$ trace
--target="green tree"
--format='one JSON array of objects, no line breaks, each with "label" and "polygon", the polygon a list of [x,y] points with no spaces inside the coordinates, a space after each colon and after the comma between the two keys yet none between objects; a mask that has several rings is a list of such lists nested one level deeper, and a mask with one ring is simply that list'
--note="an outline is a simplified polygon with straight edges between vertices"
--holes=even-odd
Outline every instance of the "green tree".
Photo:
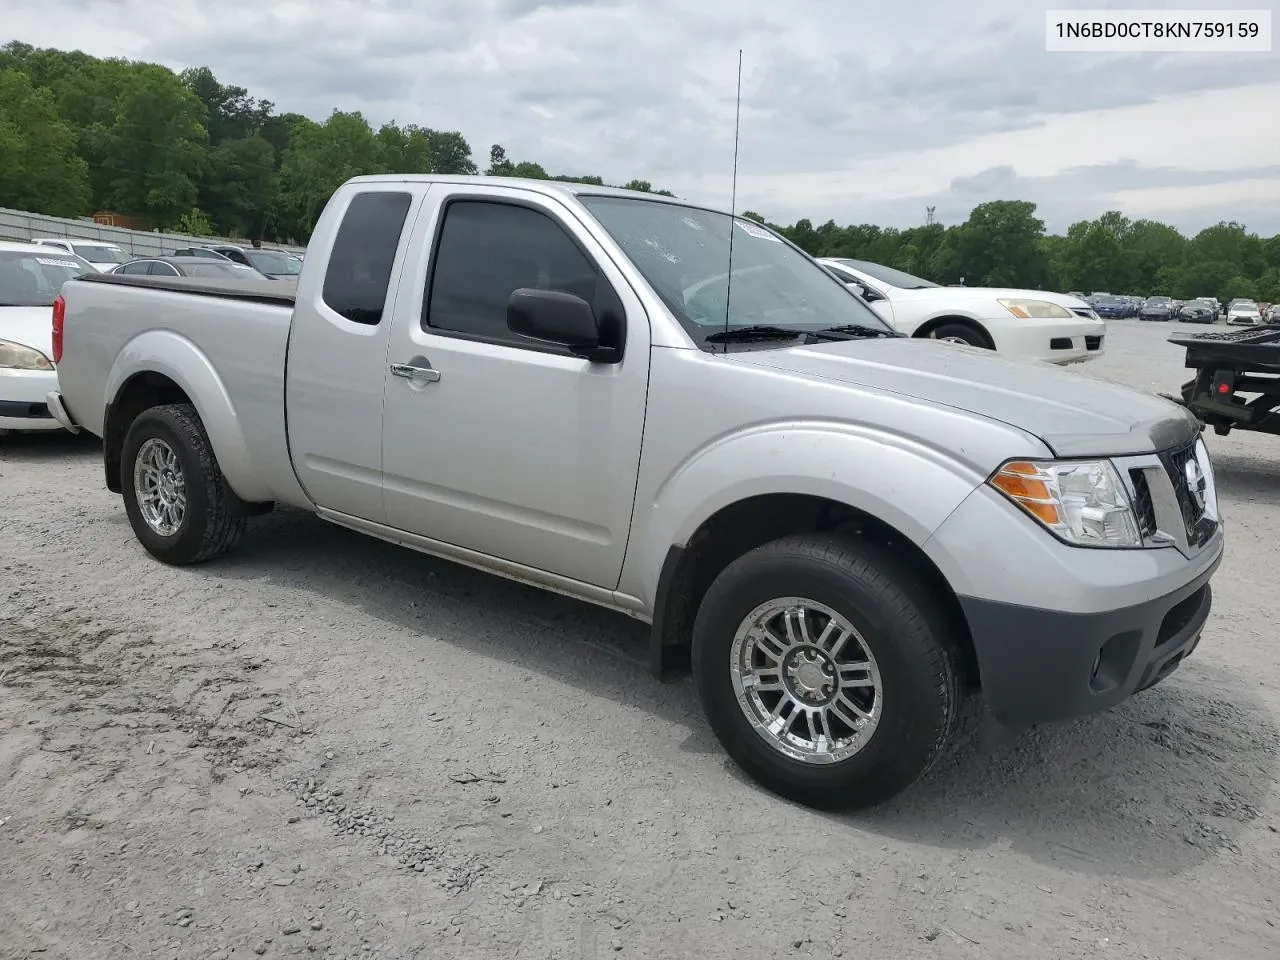
[{"label": "green tree", "polygon": [[271,144],[259,134],[242,138],[225,140],[210,152],[200,188],[200,207],[207,213],[220,234],[228,236],[246,236],[261,238],[267,229],[267,213],[277,193],[277,176],[275,166],[275,152]]},{"label": "green tree", "polygon": [[104,205],[122,212],[139,215],[155,227],[171,222],[197,204],[199,181],[207,161],[204,107],[170,70],[156,66],[140,65],[127,80],[109,123],[97,135],[98,163],[105,176]]},{"label": "green tree", "polygon": [[274,111],[272,102],[252,98],[244,87],[222,85],[207,66],[184,70],[179,76],[184,85],[199,99],[206,109],[206,125],[210,146],[216,146],[228,140],[244,139],[259,133]]},{"label": "green tree", "polygon": [[1258,299],[1258,283],[1250,278],[1242,276],[1236,276],[1227,281],[1224,287],[1222,301],[1227,302],[1236,298],[1253,299]]},{"label": "green tree", "polygon": [[340,185],[352,177],[386,172],[379,143],[362,113],[334,111],[322,125],[309,121],[297,123],[290,131],[290,141],[281,166],[279,177],[278,209],[274,221],[293,236],[308,237],[329,198]]},{"label": "green tree", "polygon": [[1121,243],[1111,225],[1101,219],[1094,221],[1083,221],[1072,224],[1057,254],[1056,267],[1062,287],[1087,293],[1095,291],[1126,292],[1128,280]]},{"label": "green tree", "polygon": [[0,68],[0,206],[42,212],[60,216],[78,216],[89,212],[90,189],[87,163],[77,154],[77,139],[74,130],[60,118],[54,96],[46,89],[37,89],[25,73],[14,68]]},{"label": "green tree", "polygon": [[382,164],[389,172],[408,174],[473,174],[477,172],[468,143],[460,133],[434,130],[413,125],[400,128],[393,123],[383,124],[376,135]]},{"label": "green tree", "polygon": [[1121,240],[1132,277],[1132,292],[1148,295],[1163,294],[1167,288],[1158,282],[1160,271],[1167,266],[1182,262],[1187,246],[1187,239],[1174,228],[1162,223],[1147,219],[1141,219],[1134,222],[1128,232]]},{"label": "green tree", "polygon": [[176,223],[166,229],[170,232],[184,234],[197,237],[213,236],[213,226],[201,210],[193,208],[179,218]]},{"label": "green tree", "polygon": [[983,285],[1000,287],[1023,285],[1038,287],[1047,281],[1048,265],[1039,243],[1044,234],[1044,221],[1035,216],[1036,204],[1024,201],[993,201],[978,205],[958,231],[956,253],[968,286]]},{"label": "green tree", "polygon": [[1269,267],[1256,282],[1256,292],[1259,300],[1269,303],[1280,303],[1280,267]]}]

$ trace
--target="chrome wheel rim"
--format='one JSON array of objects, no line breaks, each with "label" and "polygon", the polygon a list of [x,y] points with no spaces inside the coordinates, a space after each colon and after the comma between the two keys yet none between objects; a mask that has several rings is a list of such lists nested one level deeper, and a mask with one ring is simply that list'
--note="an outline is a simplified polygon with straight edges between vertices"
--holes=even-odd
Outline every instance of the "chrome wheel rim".
[{"label": "chrome wheel rim", "polygon": [[967,345],[970,345],[970,341],[962,337],[956,336],[946,336],[948,337],[937,338],[940,342]]},{"label": "chrome wheel rim", "polygon": [[186,502],[185,477],[176,453],[168,443],[158,438],[150,438],[143,443],[136,456],[133,474],[135,494],[141,515],[150,530],[162,537],[170,537],[178,532],[185,516]]},{"label": "chrome wheel rim", "polygon": [[743,619],[734,636],[729,659],[736,700],[752,728],[772,747],[789,758],[811,764],[830,764],[846,760],[861,751],[873,736],[881,715],[883,686],[877,662],[862,636],[847,619],[828,606],[809,599],[785,596],[761,604]]}]

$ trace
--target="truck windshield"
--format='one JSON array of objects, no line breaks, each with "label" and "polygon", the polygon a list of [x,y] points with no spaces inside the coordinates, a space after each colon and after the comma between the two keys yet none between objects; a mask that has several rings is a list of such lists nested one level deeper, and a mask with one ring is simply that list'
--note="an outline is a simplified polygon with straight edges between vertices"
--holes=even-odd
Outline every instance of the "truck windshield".
[{"label": "truck windshield", "polygon": [[[585,194],[580,200],[615,240],[681,324],[699,344],[706,344],[706,337],[729,328],[768,325],[802,332],[862,325],[888,331],[889,327],[842,283],[805,254],[760,224],[721,213],[662,201]],[[728,272],[731,229],[736,228],[733,240],[732,284]]]},{"label": "truck windshield", "polygon": [[62,286],[66,281],[85,274],[98,272],[90,264],[76,256],[51,248],[47,253],[0,251],[0,307],[47,307],[52,305]]}]

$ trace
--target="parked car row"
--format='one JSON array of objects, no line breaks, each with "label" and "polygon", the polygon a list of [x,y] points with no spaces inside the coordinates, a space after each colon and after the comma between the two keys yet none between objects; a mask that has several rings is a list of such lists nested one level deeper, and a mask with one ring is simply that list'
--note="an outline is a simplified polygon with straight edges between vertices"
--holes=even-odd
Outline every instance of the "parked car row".
[{"label": "parked car row", "polygon": [[1163,296],[1140,297],[1096,292],[1087,297],[1077,292],[1070,292],[1066,296],[1085,299],[1100,318],[1106,319],[1135,318],[1153,321],[1178,321],[1192,323],[1214,323],[1221,314],[1228,324],[1245,325],[1280,321],[1280,306],[1244,298],[1233,299],[1224,306],[1215,297],[1201,297],[1185,301]]},{"label": "parked car row", "polygon": [[[172,262],[172,258],[193,258],[198,260],[234,264],[253,270],[256,276],[274,279],[296,279],[301,269],[302,257],[284,250],[229,244],[214,244],[177,249],[167,256],[153,257],[133,257],[118,245],[109,242],[68,238],[34,238],[33,244],[79,257],[100,272],[170,276],[213,276],[219,273],[242,277],[241,272],[215,271],[202,267],[188,272]],[[166,266],[154,266],[161,261]],[[131,269],[121,269],[129,264]]]}]

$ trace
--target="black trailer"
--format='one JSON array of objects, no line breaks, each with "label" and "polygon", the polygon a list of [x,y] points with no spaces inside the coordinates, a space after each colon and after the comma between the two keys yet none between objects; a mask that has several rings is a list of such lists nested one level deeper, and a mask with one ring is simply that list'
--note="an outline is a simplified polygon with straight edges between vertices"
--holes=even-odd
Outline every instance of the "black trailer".
[{"label": "black trailer", "polygon": [[1280,435],[1280,328],[1280,324],[1273,323],[1240,330],[1179,335],[1170,338],[1169,342],[1186,348],[1186,367],[1196,371],[1195,377],[1182,386],[1180,402],[1219,435],[1225,435],[1236,429]]}]

